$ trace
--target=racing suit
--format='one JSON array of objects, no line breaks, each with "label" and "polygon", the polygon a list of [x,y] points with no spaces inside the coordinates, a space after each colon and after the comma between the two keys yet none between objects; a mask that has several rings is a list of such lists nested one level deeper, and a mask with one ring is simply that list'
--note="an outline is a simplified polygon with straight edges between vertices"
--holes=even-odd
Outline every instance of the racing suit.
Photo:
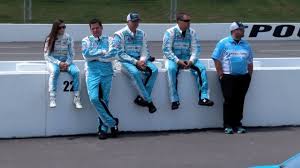
[{"label": "racing suit", "polygon": [[75,96],[79,96],[80,79],[80,71],[76,65],[71,62],[73,62],[73,58],[75,54],[74,49],[74,44],[72,39],[71,36],[66,33],[62,34],[64,35],[59,35],[55,41],[54,46],[54,48],[52,52],[48,50],[48,44],[49,38],[46,39],[44,50],[44,56],[46,61],[48,61],[47,65],[50,74],[49,79],[49,90],[50,96],[54,96],[56,95],[57,85],[57,80],[60,73],[60,68],[59,66],[60,62],[66,62],[68,65],[68,72],[73,78],[73,84],[74,94]]},{"label": "racing suit", "polygon": [[177,63],[179,60],[188,61],[192,61],[193,65],[190,68],[191,73],[192,73],[196,80],[199,93],[199,100],[202,99],[208,98],[208,84],[207,79],[206,70],[205,66],[201,63],[199,59],[200,51],[200,42],[195,30],[190,28],[185,31],[187,32],[182,32],[178,26],[178,24],[165,32],[163,40],[162,50],[166,59],[165,66],[168,72],[169,94],[171,102],[178,102],[179,98],[177,90],[177,77],[179,73],[180,68]]},{"label": "racing suit", "polygon": [[[113,42],[113,48],[118,51],[118,55],[119,55],[122,66],[122,71],[129,76],[132,80],[134,85],[138,91],[138,93],[144,100],[148,102],[152,102],[151,93],[158,73],[158,69],[153,63],[148,60],[150,56],[147,45],[145,34],[141,29],[137,29],[135,35],[127,26],[122,29],[116,32],[115,31]],[[138,60],[142,60],[146,62],[146,67],[147,65],[146,71],[137,68],[136,64]]]},{"label": "racing suit", "polygon": [[117,118],[114,118],[108,108],[110,91],[111,90],[112,82],[113,70],[111,62],[117,58],[115,54],[110,54],[109,49],[109,37],[103,35],[97,38],[92,35],[85,37],[82,41],[82,54],[86,62],[86,81],[89,98],[91,102],[95,107],[98,114],[99,124],[99,131],[101,130],[108,133],[108,128],[112,128],[118,124]]}]

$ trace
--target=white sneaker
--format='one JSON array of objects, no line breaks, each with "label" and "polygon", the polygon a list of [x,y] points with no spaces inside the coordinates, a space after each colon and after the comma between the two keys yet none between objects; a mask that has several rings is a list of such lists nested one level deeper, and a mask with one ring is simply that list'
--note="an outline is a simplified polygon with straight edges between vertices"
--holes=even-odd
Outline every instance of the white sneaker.
[{"label": "white sneaker", "polygon": [[83,108],[81,104],[80,97],[79,96],[75,96],[74,99],[74,101],[73,101],[75,105],[76,108],[78,109],[82,109]]},{"label": "white sneaker", "polygon": [[56,107],[56,98],[54,96],[50,96],[50,98],[49,107],[52,108]]}]

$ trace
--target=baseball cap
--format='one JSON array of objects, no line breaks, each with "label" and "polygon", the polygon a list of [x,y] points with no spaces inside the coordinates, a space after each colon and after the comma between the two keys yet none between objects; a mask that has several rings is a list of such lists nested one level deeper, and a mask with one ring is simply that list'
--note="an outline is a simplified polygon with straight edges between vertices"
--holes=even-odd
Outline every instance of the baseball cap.
[{"label": "baseball cap", "polygon": [[245,25],[241,22],[239,21],[235,21],[237,22],[234,22],[230,25],[229,30],[232,31],[238,29],[244,29],[249,27]]},{"label": "baseball cap", "polygon": [[132,12],[128,14],[127,17],[127,21],[136,21],[141,20],[139,14],[135,12]]}]

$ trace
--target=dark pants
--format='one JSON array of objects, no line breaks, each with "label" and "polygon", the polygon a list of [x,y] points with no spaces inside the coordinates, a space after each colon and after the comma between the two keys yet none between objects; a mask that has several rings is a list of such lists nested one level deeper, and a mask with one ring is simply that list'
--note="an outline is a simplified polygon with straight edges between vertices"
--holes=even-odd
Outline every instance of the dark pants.
[{"label": "dark pants", "polygon": [[230,75],[224,74],[221,80],[220,81],[224,99],[223,110],[223,121],[224,127],[237,127],[242,126],[241,120],[243,119],[243,109],[245,96],[249,87],[250,82],[252,77],[248,74],[242,75]]}]

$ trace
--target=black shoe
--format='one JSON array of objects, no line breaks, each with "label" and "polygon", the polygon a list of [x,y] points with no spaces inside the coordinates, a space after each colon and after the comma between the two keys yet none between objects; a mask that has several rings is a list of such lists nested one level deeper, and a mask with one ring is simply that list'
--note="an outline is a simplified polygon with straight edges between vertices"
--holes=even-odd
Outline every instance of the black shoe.
[{"label": "black shoe", "polygon": [[111,127],[111,136],[114,138],[118,137],[119,133],[118,126],[119,122],[118,118],[115,118],[116,122],[116,125],[113,127]]},{"label": "black shoe", "polygon": [[151,62],[154,62],[155,61],[155,57],[150,56],[148,60]]},{"label": "black shoe", "polygon": [[141,96],[138,95],[134,101],[134,103],[140,106],[145,107],[148,105],[148,102],[144,100]]},{"label": "black shoe", "polygon": [[103,140],[107,139],[108,137],[107,133],[101,130],[98,132],[98,139]]},{"label": "black shoe", "polygon": [[179,101],[175,101],[177,102],[172,102],[171,109],[173,110],[178,109],[180,104]]},{"label": "black shoe", "polygon": [[214,102],[210,100],[205,98],[206,99],[203,99],[199,100],[198,105],[209,106],[213,106],[214,104]]},{"label": "black shoe", "polygon": [[153,102],[149,102],[151,103],[147,103],[149,104],[147,105],[149,109],[149,113],[153,113],[157,111],[156,107],[154,106]]}]

